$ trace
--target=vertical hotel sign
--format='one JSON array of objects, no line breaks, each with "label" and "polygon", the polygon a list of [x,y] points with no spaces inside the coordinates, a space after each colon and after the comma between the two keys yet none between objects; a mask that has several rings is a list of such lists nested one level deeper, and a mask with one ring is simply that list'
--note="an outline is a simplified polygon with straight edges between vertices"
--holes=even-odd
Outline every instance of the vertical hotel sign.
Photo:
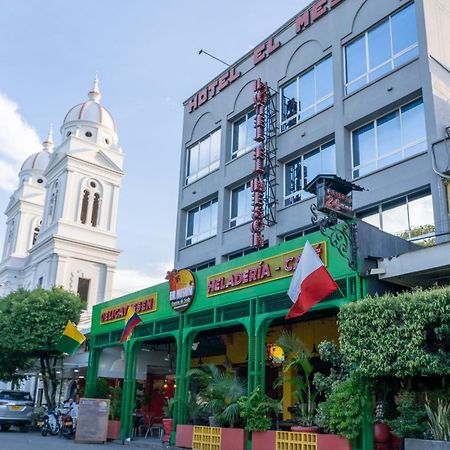
[{"label": "vertical hotel sign", "polygon": [[251,224],[252,240],[252,246],[258,248],[264,247],[264,237],[263,232],[265,227],[264,220],[264,209],[265,183],[264,177],[266,152],[265,145],[265,127],[266,123],[265,112],[269,94],[268,85],[259,79],[254,82],[254,103],[256,111],[255,118],[255,140],[258,144],[254,150],[255,167],[253,172],[254,177],[251,181],[251,186],[253,206],[253,220]]},{"label": "vertical hotel sign", "polygon": [[[207,279],[207,297],[210,297],[242,289],[292,276],[301,258],[303,248],[299,248],[294,250],[246,265],[231,269],[227,271],[209,276]],[[327,251],[326,242],[324,241],[312,245],[318,255],[326,267],[327,264]]]}]

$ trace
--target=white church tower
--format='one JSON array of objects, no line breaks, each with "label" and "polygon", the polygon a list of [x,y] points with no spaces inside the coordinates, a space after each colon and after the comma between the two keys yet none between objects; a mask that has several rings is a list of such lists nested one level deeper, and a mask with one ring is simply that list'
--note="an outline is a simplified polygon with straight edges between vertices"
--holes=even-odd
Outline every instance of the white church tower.
[{"label": "white church tower", "polygon": [[77,292],[86,304],[86,310],[90,311],[93,305],[111,299],[113,279],[118,255],[116,232],[116,226],[120,187],[123,174],[123,155],[119,145],[115,122],[110,114],[100,103],[100,96],[97,77],[87,100],[69,110],[61,127],[62,143],[54,149],[51,134],[44,144],[43,150],[27,159],[21,168],[19,186],[12,196],[6,212],[7,218],[7,228],[0,270],[0,281],[1,295],[21,287],[32,289],[40,286],[47,289],[53,286],[61,286],[70,291]]}]

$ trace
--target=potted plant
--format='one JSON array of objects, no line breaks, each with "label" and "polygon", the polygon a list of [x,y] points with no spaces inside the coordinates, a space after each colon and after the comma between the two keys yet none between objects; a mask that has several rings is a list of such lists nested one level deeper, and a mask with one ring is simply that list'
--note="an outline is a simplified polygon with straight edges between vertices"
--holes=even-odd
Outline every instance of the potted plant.
[{"label": "potted plant", "polygon": [[243,428],[235,428],[240,419],[240,412],[238,400],[244,395],[246,388],[246,384],[244,380],[232,374],[225,372],[221,372],[218,367],[212,364],[209,364],[199,369],[191,369],[190,374],[198,378],[201,387],[198,396],[198,403],[202,405],[203,409],[213,416],[215,422],[221,429],[221,450],[237,450],[245,448],[245,433]]},{"label": "potted plant", "polygon": [[[291,427],[292,431],[316,433],[320,430],[315,424],[316,398],[318,393],[313,383],[312,376],[314,368],[310,360],[310,356],[300,338],[289,332],[284,331],[276,343],[283,349],[286,356],[283,366],[283,374],[276,383],[277,386],[286,383],[290,383],[293,387],[293,394],[297,404],[294,409],[294,413],[299,423],[299,427]],[[291,369],[295,369],[298,376],[287,376],[286,373]]]},{"label": "potted plant", "polygon": [[400,394],[397,398],[397,410],[398,416],[394,419],[388,421],[388,424],[393,431],[393,433],[404,441],[406,438],[419,439],[423,439],[429,427],[427,421],[427,413],[424,406],[417,402],[416,393],[408,391]]},{"label": "potted plant", "polygon": [[108,425],[107,438],[111,440],[116,440],[120,438],[120,417],[121,413],[122,393],[122,388],[119,386],[111,389],[110,414],[110,420],[108,421]]},{"label": "potted plant", "polygon": [[165,442],[169,442],[172,430],[173,424],[174,399],[175,398],[166,399],[163,409],[164,418],[162,420],[163,425],[164,429],[164,433],[162,441]]},{"label": "potted plant", "polygon": [[245,423],[245,429],[252,432],[252,448],[260,450],[274,450],[276,447],[276,431],[270,429],[272,425],[272,419],[268,416],[274,409],[274,405],[267,396],[263,394],[260,385],[250,395],[241,397],[238,402],[240,407],[240,414]]}]

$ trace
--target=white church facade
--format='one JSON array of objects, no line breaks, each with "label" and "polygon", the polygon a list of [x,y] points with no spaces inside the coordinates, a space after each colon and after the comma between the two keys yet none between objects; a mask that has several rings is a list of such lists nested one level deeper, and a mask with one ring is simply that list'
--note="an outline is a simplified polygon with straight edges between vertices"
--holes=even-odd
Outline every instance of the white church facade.
[{"label": "white church facade", "polygon": [[42,287],[46,289],[56,286],[78,293],[85,304],[81,327],[89,326],[90,313],[93,305],[111,298],[118,255],[116,227],[120,188],[123,175],[123,158],[113,117],[100,103],[100,93],[97,78],[86,101],[71,108],[65,117],[61,129],[61,143],[55,147],[51,132],[44,142],[42,151],[28,157],[21,167],[18,187],[12,195],[6,210],[7,224],[0,268],[0,297],[19,288],[31,289]]}]

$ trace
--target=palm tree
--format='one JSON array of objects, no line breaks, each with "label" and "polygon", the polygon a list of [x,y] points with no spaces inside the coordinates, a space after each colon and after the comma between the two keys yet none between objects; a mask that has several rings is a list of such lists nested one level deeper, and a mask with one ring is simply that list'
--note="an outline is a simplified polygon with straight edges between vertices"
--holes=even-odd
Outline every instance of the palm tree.
[{"label": "palm tree", "polygon": [[[286,358],[283,364],[283,370],[284,374],[276,381],[277,387],[285,382],[292,384],[294,389],[293,394],[300,408],[300,423],[305,426],[310,426],[314,425],[314,416],[316,407],[315,400],[318,393],[314,387],[312,381],[313,366],[310,360],[310,356],[303,343],[299,337],[284,330],[277,343],[284,351]],[[295,369],[298,375],[293,377],[285,375],[291,368]]]},{"label": "palm tree", "polygon": [[229,373],[220,371],[218,367],[213,364],[208,364],[200,368],[195,368],[190,370],[188,374],[198,378],[200,385],[200,391],[198,395],[199,401],[205,410],[212,414],[220,424],[229,424],[232,429],[239,418],[239,409],[238,400],[246,391],[246,382],[241,378]]}]

